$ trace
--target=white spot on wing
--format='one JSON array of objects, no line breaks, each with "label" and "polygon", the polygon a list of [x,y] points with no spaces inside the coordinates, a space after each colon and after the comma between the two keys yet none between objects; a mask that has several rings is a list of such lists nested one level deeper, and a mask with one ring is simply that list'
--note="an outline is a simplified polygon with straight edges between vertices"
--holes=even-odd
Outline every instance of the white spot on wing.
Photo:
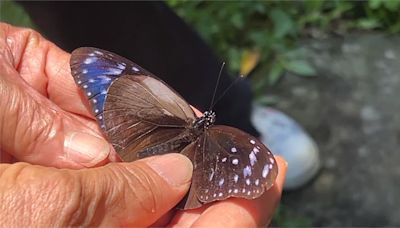
[{"label": "white spot on wing", "polygon": [[239,177],[236,173],[234,176],[234,182],[237,183],[239,178]]},{"label": "white spot on wing", "polygon": [[237,151],[238,150],[234,147],[232,147],[231,150],[232,153],[236,153]]},{"label": "white spot on wing", "polygon": [[273,158],[269,158],[269,159],[272,165],[273,163],[274,165],[274,161],[275,162]]},{"label": "white spot on wing", "polygon": [[222,186],[224,183],[224,178],[223,178],[221,179],[220,180],[218,184],[220,185],[218,186]]},{"label": "white spot on wing", "polygon": [[269,172],[269,166],[270,165],[266,164],[263,169],[262,173],[262,177],[266,178]]},{"label": "white spot on wing", "polygon": [[234,193],[238,193],[240,191],[238,189],[234,189]]},{"label": "white spot on wing", "polygon": [[132,69],[133,70],[136,72],[140,71],[139,70],[138,68],[133,66]]},{"label": "white spot on wing", "polygon": [[220,161],[225,162],[226,162],[227,158],[225,157]]},{"label": "white spot on wing", "polygon": [[237,165],[239,162],[240,161],[236,158],[235,158],[232,160],[232,164]]},{"label": "white spot on wing", "polygon": [[88,70],[87,69],[83,69],[82,72],[84,74],[88,73]]},{"label": "white spot on wing", "polygon": [[252,138],[250,141],[251,144],[255,144],[255,142]]},{"label": "white spot on wing", "polygon": [[98,60],[97,59],[96,57],[89,57],[84,60],[84,64],[90,64]]},{"label": "white spot on wing", "polygon": [[255,185],[258,186],[259,184],[259,179],[256,179],[255,181]]},{"label": "white spot on wing", "polygon": [[249,185],[250,185],[251,182],[250,179],[246,179],[246,184]]},{"label": "white spot on wing", "polygon": [[113,68],[109,68],[105,74],[112,75],[117,75],[122,73],[122,70],[120,69]]},{"label": "white spot on wing", "polygon": [[254,165],[257,161],[256,155],[255,155],[253,151],[249,154],[249,157],[251,166],[255,166]]},{"label": "white spot on wing", "polygon": [[220,197],[224,196],[223,195],[223,193],[221,192],[217,195]]},{"label": "white spot on wing", "polygon": [[256,155],[259,151],[259,149],[255,147],[254,146],[253,150]]},{"label": "white spot on wing", "polygon": [[251,167],[247,165],[243,170],[243,174],[246,179],[247,176],[251,176],[252,172]]},{"label": "white spot on wing", "polygon": [[125,65],[124,65],[120,63],[118,63],[117,67],[122,70],[124,70],[125,69]]}]

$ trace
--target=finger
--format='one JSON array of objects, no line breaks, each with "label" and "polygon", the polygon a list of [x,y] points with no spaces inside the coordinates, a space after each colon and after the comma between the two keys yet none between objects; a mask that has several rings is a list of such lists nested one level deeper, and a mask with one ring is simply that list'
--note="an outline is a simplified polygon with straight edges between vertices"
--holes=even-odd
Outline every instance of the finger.
[{"label": "finger", "polygon": [[13,163],[15,159],[16,158],[14,158],[9,154],[3,151],[2,152],[0,148],[0,163]]},{"label": "finger", "polygon": [[[192,165],[189,159],[182,155],[174,153],[172,154],[152,157],[131,163],[112,163],[105,167],[94,170],[84,171],[91,175],[83,175],[82,182],[84,188],[81,197],[81,201],[86,202],[90,205],[99,203],[103,203],[96,213],[100,215],[107,214],[107,220],[104,220],[102,216],[92,219],[100,224],[103,223],[119,224],[123,226],[149,226],[158,220],[178,203],[184,196],[189,188],[192,171]],[[92,194],[100,189],[97,195]],[[101,201],[106,198],[105,202]],[[92,208],[85,208],[89,210]]]},{"label": "finger", "polygon": [[210,206],[194,210],[185,211],[179,212],[171,222],[171,226],[181,226],[182,224],[186,225],[203,227],[211,223],[217,227],[247,227],[264,226],[269,223],[275,209],[279,202],[284,182],[287,169],[287,162],[278,156],[276,156],[279,172],[274,186],[259,198],[252,200],[248,200],[237,198],[231,198],[227,200],[214,203]]},{"label": "finger", "polygon": [[55,45],[42,37],[39,33],[30,29],[14,27],[4,23],[0,23],[0,54],[7,53],[6,58],[17,71],[22,78],[35,90],[52,101],[66,111],[82,115],[88,117],[93,118],[88,108],[85,104],[85,98],[80,95],[71,75],[69,64],[70,54],[61,50]]},{"label": "finger", "polygon": [[0,165],[0,197],[1,205],[0,216],[2,220],[2,225],[8,224],[28,226],[32,224],[40,224],[45,227],[92,226],[114,227],[119,226],[149,226],[165,214],[179,202],[189,188],[192,171],[192,166],[190,160],[181,154],[170,154],[162,156],[157,156],[130,163],[113,163],[103,167],[83,170],[65,170],[30,165],[26,163],[18,163],[11,165]]},{"label": "finger", "polygon": [[36,164],[40,164],[49,166],[78,168],[77,167],[93,166],[102,162],[112,154],[112,147],[97,133],[82,123],[82,120],[63,110],[43,96],[39,94],[18,77],[18,73],[4,61],[0,61],[0,139],[0,145],[2,151],[11,155],[20,161],[24,161]]}]

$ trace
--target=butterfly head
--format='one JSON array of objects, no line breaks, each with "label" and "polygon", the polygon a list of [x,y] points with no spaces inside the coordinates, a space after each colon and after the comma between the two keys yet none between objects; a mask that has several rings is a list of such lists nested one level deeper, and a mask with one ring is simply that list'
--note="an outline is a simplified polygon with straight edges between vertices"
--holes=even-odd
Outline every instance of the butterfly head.
[{"label": "butterfly head", "polygon": [[207,129],[212,126],[215,122],[216,118],[216,116],[215,112],[211,111],[205,111],[202,116],[198,118],[194,121],[193,128],[198,130]]},{"label": "butterfly head", "polygon": [[205,121],[204,124],[204,128],[208,128],[214,124],[216,120],[216,116],[215,112],[211,111],[205,111],[203,117]]}]

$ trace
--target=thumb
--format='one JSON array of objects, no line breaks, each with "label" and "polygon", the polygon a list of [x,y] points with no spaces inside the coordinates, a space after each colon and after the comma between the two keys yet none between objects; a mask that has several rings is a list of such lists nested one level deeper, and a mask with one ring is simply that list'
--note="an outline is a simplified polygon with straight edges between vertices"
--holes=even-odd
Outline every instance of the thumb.
[{"label": "thumb", "polygon": [[[160,218],[170,210],[183,198],[189,187],[193,169],[191,161],[186,157],[180,154],[173,153],[165,155],[147,158],[131,163],[112,163],[104,167],[94,169],[78,171],[81,175],[81,190],[79,210],[82,215],[75,215],[74,217],[86,218],[77,224],[86,225],[101,224],[107,226],[113,226],[117,225],[128,226],[148,226],[152,224]],[[87,215],[93,215],[92,219]]]},{"label": "thumb", "polygon": [[25,227],[35,223],[45,227],[96,226],[108,227],[133,226],[150,226],[177,204],[189,189],[192,170],[192,163],[183,155],[175,153],[166,155],[147,158],[130,163],[111,163],[105,166],[97,168],[76,170],[58,169],[22,163],[8,164],[0,164],[0,216],[2,224]]}]

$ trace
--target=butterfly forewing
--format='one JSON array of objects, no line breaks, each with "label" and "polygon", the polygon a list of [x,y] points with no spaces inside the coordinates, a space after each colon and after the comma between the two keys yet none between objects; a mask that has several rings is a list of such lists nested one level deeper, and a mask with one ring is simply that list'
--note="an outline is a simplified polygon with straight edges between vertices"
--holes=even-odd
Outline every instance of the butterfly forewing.
[{"label": "butterfly forewing", "polygon": [[238,197],[252,199],[259,197],[265,190],[270,188],[274,182],[278,172],[276,162],[271,152],[257,139],[244,132],[232,127],[219,125],[210,128],[205,133],[198,141],[195,157],[196,168],[194,172],[193,182],[197,182],[197,195],[199,200],[204,203],[225,199],[229,197]]},{"label": "butterfly forewing", "polygon": [[104,107],[103,116],[106,134],[124,161],[131,161],[138,158],[131,153],[140,151],[146,148],[167,142],[179,138],[178,136],[185,133],[186,128],[195,120],[195,115],[193,111],[190,107],[180,96],[161,81],[151,77],[140,75],[124,75],[113,82],[109,88]]},{"label": "butterfly forewing", "polygon": [[76,49],[72,53],[70,62],[71,68],[71,72],[76,83],[83,90],[85,95],[89,100],[94,115],[96,116],[100,126],[104,128],[104,123],[102,117],[102,113],[104,106],[104,102],[107,95],[107,91],[112,82],[117,78],[123,75],[128,74],[134,75],[137,74],[155,76],[150,73],[136,64],[125,58],[107,51],[95,48],[86,47]]}]

